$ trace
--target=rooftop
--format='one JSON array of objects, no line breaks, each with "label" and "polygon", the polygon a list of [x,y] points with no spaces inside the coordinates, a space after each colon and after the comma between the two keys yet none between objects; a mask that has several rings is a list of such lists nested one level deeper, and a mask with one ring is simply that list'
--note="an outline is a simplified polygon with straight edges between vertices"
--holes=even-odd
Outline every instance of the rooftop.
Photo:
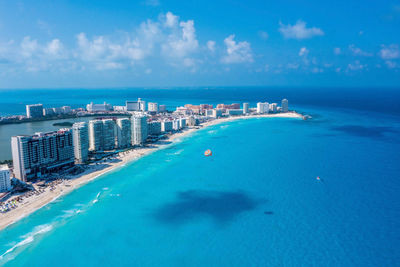
[{"label": "rooftop", "polygon": [[0,171],[5,170],[9,170],[9,168],[7,164],[2,164],[4,165],[0,165]]}]

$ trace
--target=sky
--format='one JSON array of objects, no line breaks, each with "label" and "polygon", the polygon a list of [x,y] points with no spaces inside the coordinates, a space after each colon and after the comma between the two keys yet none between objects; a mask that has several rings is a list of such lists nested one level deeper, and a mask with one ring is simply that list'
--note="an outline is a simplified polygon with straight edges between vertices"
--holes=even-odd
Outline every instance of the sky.
[{"label": "sky", "polygon": [[102,88],[125,87],[218,86],[334,87],[400,87],[400,1],[352,0],[321,1],[317,0],[302,1],[208,0],[196,1],[138,0],[91,1],[63,0],[52,1],[38,0],[34,1],[0,0],[0,88]]}]

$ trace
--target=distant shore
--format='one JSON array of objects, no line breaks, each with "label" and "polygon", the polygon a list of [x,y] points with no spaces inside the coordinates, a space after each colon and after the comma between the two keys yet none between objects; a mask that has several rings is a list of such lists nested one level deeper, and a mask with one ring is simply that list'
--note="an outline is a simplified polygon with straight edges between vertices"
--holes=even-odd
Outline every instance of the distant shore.
[{"label": "distant shore", "polygon": [[170,135],[167,139],[151,144],[151,147],[146,147],[137,148],[124,152],[119,153],[115,158],[102,161],[88,165],[89,167],[82,173],[78,175],[67,175],[63,177],[67,178],[61,183],[55,186],[53,190],[46,188],[44,192],[38,195],[31,196],[25,201],[19,204],[17,208],[3,214],[0,214],[0,230],[1,230],[27,216],[44,206],[58,198],[101,176],[102,175],[115,169],[123,166],[153,152],[164,148],[170,145],[164,143],[173,143],[177,139],[188,135],[196,131],[210,126],[242,119],[263,118],[297,118],[301,119],[305,116],[295,112],[290,112],[286,113],[268,114],[243,116],[236,116],[217,119],[206,122],[195,128],[187,128],[180,132]]}]

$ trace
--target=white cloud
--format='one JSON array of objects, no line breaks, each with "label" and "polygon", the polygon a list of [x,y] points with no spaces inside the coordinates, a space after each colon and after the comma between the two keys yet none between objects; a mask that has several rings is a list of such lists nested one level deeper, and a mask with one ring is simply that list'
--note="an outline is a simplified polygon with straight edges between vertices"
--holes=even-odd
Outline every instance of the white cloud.
[{"label": "white cloud", "polygon": [[23,39],[20,46],[21,48],[21,55],[25,57],[30,57],[34,55],[37,51],[39,47],[38,44],[37,40],[31,40],[30,36],[27,36],[23,38]]},{"label": "white cloud", "polygon": [[381,51],[380,49],[379,53],[380,57],[385,60],[391,60],[395,59],[400,58],[400,53],[399,46],[394,44],[388,46],[382,45]]},{"label": "white cloud", "polygon": [[209,51],[214,52],[216,48],[215,49],[216,42],[211,40],[209,40],[206,45],[207,45],[208,50],[211,50]]},{"label": "white cloud", "polygon": [[223,63],[228,64],[234,63],[253,62],[253,57],[251,48],[250,44],[246,41],[238,42],[238,43],[234,40],[235,36],[236,35],[231,35],[223,40],[226,47],[226,53],[224,57],[223,55],[222,61]]},{"label": "white cloud", "polygon": [[301,57],[306,56],[308,55],[309,51],[306,47],[302,47],[300,50],[298,55]]},{"label": "white cloud", "polygon": [[269,38],[269,34],[267,32],[263,31],[259,31],[258,33],[259,37],[263,40],[267,40]]},{"label": "white cloud", "polygon": [[336,48],[335,47],[333,51],[335,55],[340,55],[342,53],[341,48],[337,47]]},{"label": "white cloud", "polygon": [[363,70],[367,68],[367,65],[365,64],[361,64],[360,61],[357,60],[353,63],[348,64],[347,69],[347,71],[359,71]]},{"label": "white cloud", "polygon": [[289,39],[307,39],[311,38],[315,36],[323,36],[324,32],[319,28],[314,27],[308,28],[307,29],[306,24],[303,20],[298,20],[295,25],[290,25],[292,24],[285,25],[281,23],[280,22],[280,26],[279,30],[284,37],[284,38]]},{"label": "white cloud", "polygon": [[371,57],[372,55],[372,53],[366,52],[359,48],[358,48],[353,44],[349,46],[349,50],[351,51],[354,56],[360,56]]},{"label": "white cloud", "polygon": [[178,25],[179,17],[170,12],[167,12],[165,16],[165,20],[164,24],[167,28],[168,27],[172,28],[177,26]]}]

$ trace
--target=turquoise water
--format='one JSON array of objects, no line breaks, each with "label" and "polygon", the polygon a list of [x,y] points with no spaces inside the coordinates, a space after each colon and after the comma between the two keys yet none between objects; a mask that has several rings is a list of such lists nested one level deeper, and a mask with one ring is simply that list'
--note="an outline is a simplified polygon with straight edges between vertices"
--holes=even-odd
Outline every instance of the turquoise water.
[{"label": "turquoise water", "polygon": [[[0,264],[7,266],[107,266],[111,265],[148,266],[396,266],[400,260],[399,246],[400,234],[399,226],[400,152],[400,124],[397,118],[380,114],[342,110],[308,110],[315,118],[309,121],[294,119],[251,119],[222,124],[203,129],[166,148],[109,173],[56,201],[0,232]],[[204,157],[203,152],[209,148],[213,150],[213,157]],[[318,175],[323,181],[316,181]]]}]

